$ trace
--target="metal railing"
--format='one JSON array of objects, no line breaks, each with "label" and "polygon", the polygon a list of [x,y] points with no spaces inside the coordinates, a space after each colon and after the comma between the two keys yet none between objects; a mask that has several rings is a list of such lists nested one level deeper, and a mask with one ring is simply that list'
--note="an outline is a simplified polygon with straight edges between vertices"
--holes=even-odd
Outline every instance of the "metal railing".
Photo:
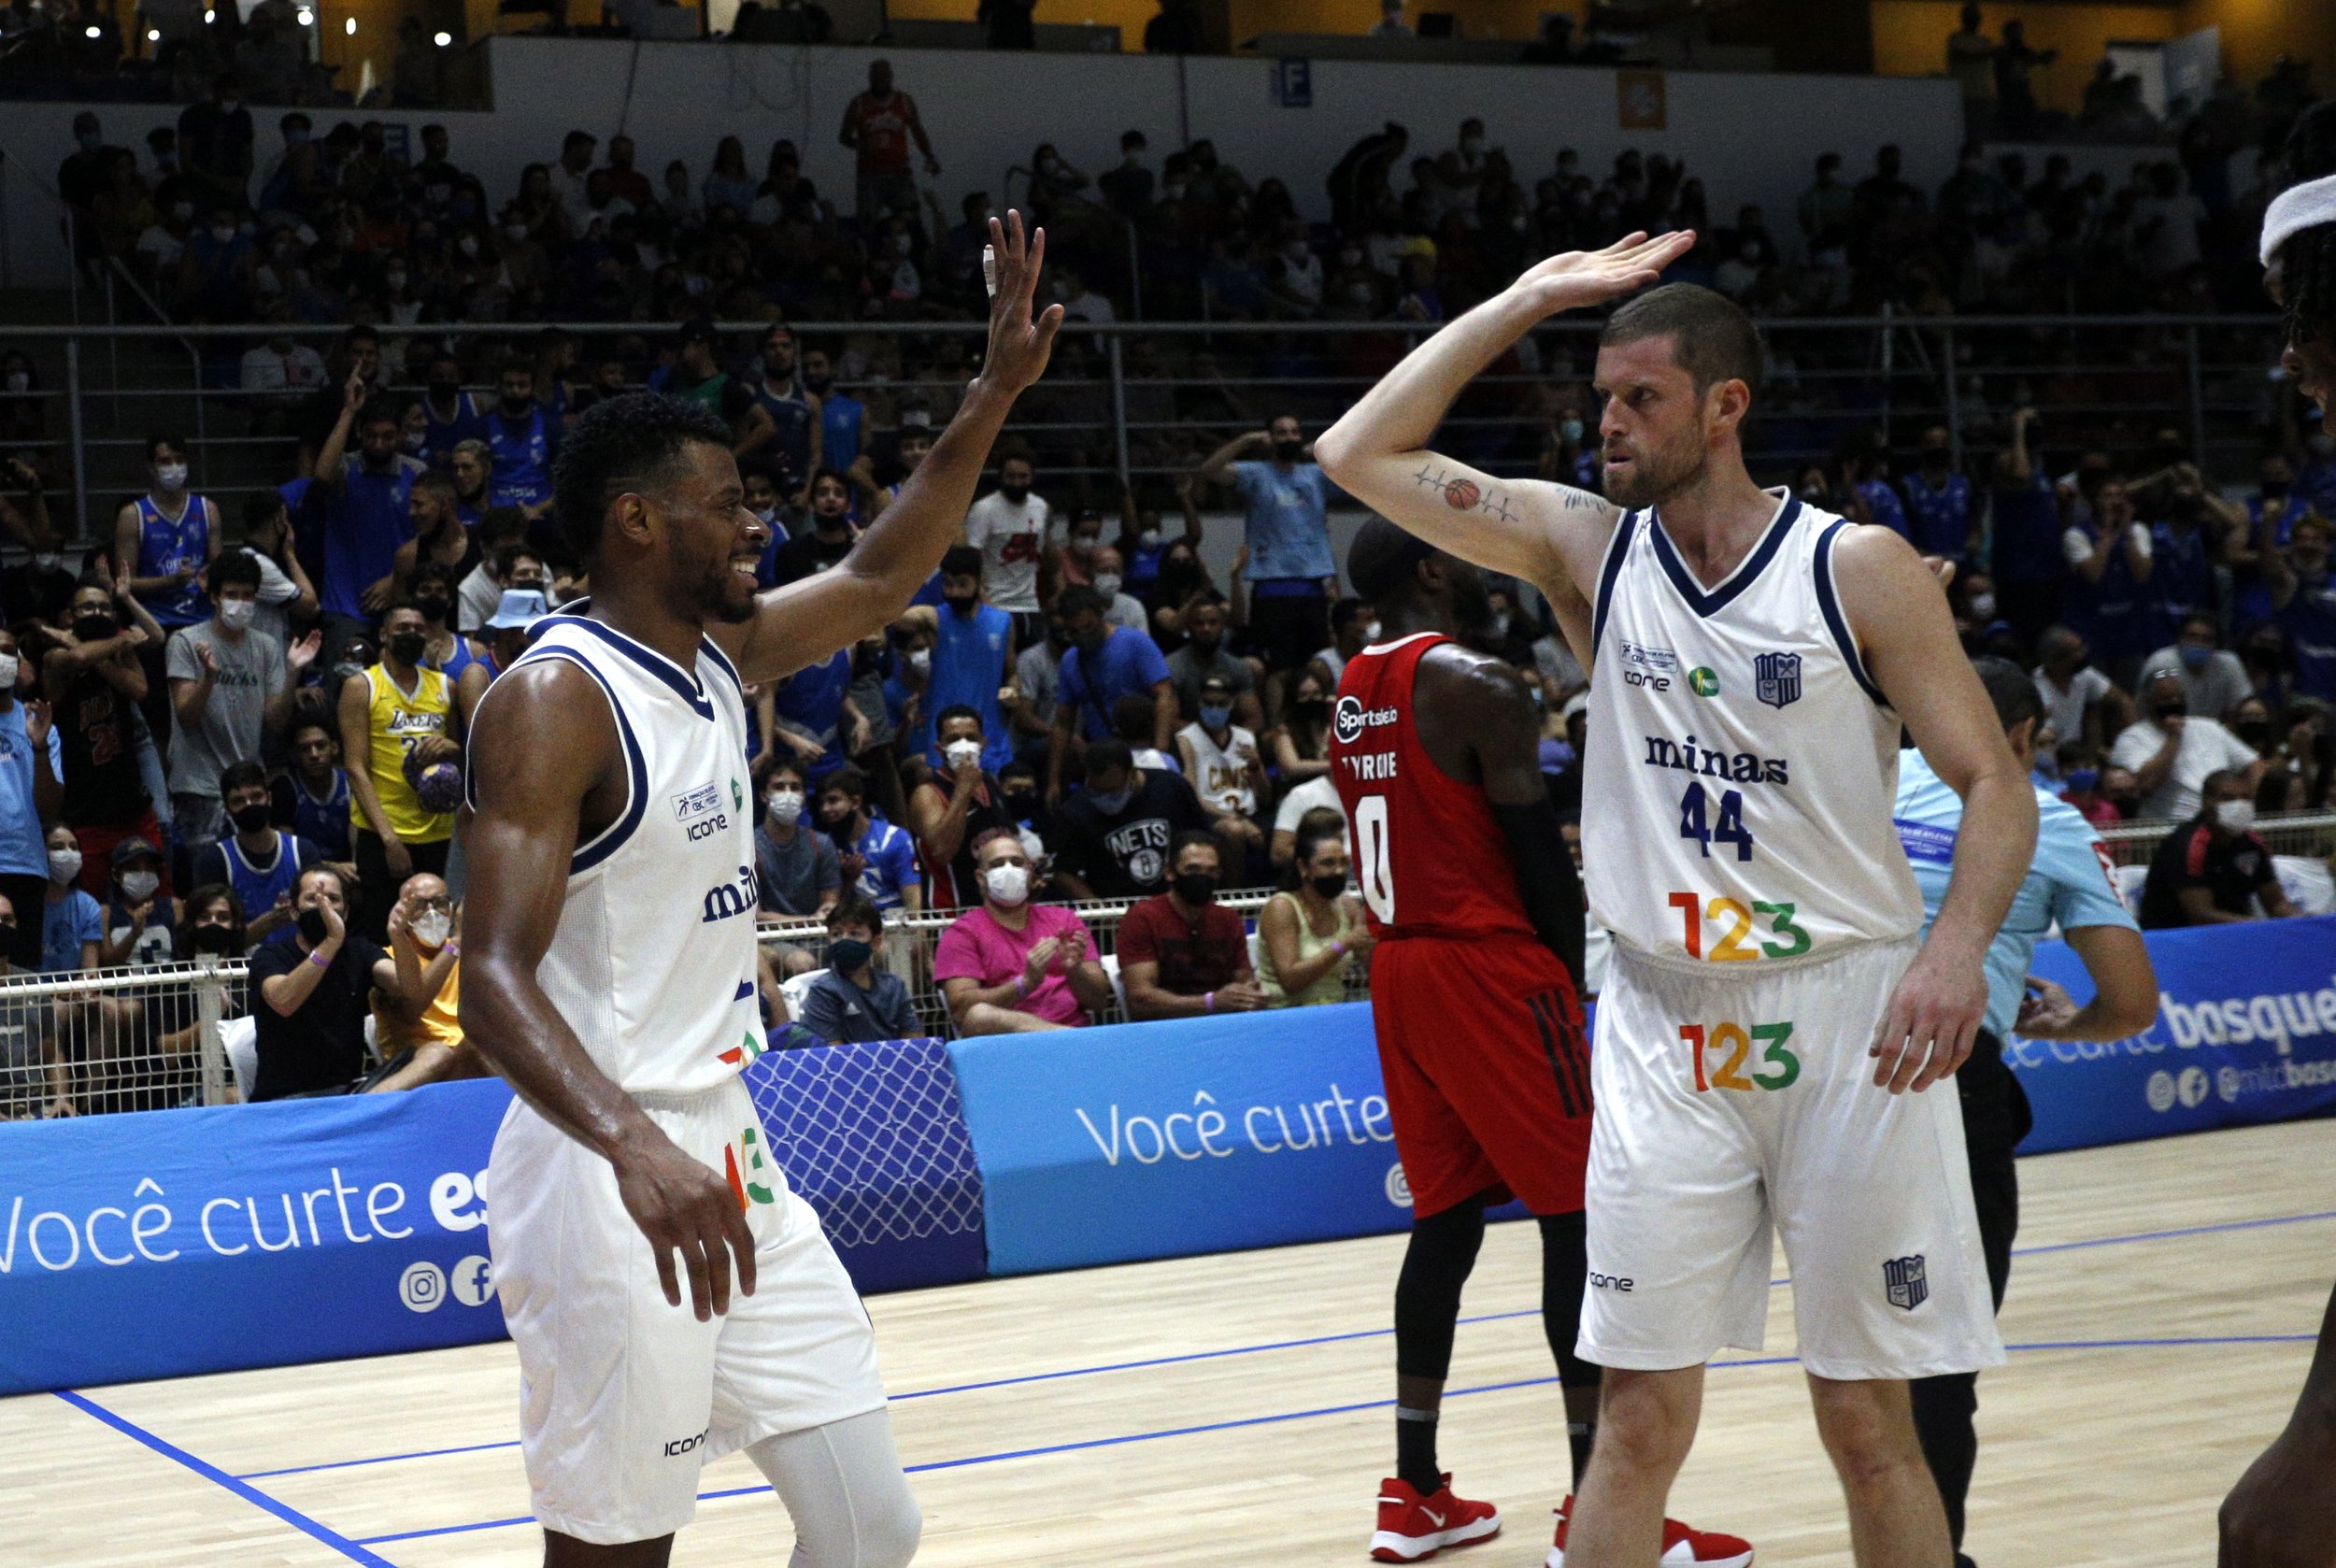
[{"label": "metal railing", "polygon": [[[15,975],[0,980],[0,1120],[58,1114],[62,1106],[80,1115],[234,1102],[238,1096],[221,1026],[248,1017],[247,968],[241,959],[212,962],[85,972],[67,976]],[[955,1034],[946,999],[931,978],[939,936],[965,911],[890,915],[884,935],[887,966],[907,983],[919,1025],[940,1038]],[[2336,848],[2336,811],[2264,817],[2254,830],[2276,854],[2325,862]],[[814,968],[826,943],[825,928],[816,919],[764,924],[757,934],[781,975],[791,948]],[[2143,865],[2178,823],[2158,820],[2126,823],[2102,832],[2121,867]],[[1094,936],[1097,958],[1115,957],[1118,926],[1133,900],[1069,904]],[[1264,889],[1221,894],[1218,902],[1251,924],[1273,893]],[[1349,962],[1343,976],[1347,1001],[1369,998],[1368,965]],[[1117,1002],[1091,1016],[1097,1024],[1127,1021]]]},{"label": "metal railing", "polygon": [[[1914,320],[1890,317],[1764,321],[1772,371],[1746,444],[1756,470],[1775,477],[1884,430],[1903,451],[1929,424],[1944,424],[1959,463],[2002,446],[2011,409],[2025,403],[2045,409],[2044,445],[2058,459],[2090,448],[2138,455],[2161,427],[2176,428],[2211,472],[2247,474],[2279,394],[2261,371],[2277,357],[2277,321],[2270,317],[1976,317]],[[1436,322],[1080,322],[1066,331],[1048,376],[1023,400],[1007,430],[1032,442],[1047,480],[1079,489],[1108,508],[1128,483],[1186,472],[1230,434],[1261,427],[1274,411],[1292,410],[1316,428],[1345,409]],[[196,429],[193,483],[209,494],[258,491],[294,477],[299,445],[252,416],[280,413],[287,395],[232,385],[242,349],[275,333],[326,345],[343,329],[243,326],[0,326],[0,351],[20,349],[35,359],[43,386],[28,393],[50,429],[69,432],[72,483],[76,537],[103,536],[109,498],[144,486],[137,452],[149,429]],[[1532,473],[1553,441],[1558,411],[1549,389],[1595,426],[1588,382],[1597,322],[1564,321],[1536,330],[1526,364],[1474,380],[1437,434],[1452,455],[1508,476]],[[101,385],[84,349],[167,336],[189,349],[185,383]],[[463,344],[478,362],[483,346],[533,335],[544,323],[449,323],[382,330],[383,342],[412,370],[440,343]],[[798,323],[797,334],[843,343],[981,336],[979,321]],[[869,378],[838,383],[871,404],[870,433],[881,432],[901,405],[952,398],[947,383]],[[557,323],[588,347],[616,340],[636,374],[679,323]],[[763,322],[731,322],[719,328],[738,350],[757,343]]]}]

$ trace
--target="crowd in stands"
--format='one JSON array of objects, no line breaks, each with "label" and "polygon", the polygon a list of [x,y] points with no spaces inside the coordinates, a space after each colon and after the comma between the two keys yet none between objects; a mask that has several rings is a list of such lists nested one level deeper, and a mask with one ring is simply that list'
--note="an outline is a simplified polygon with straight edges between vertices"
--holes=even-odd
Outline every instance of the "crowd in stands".
[{"label": "crowd in stands", "polygon": [[[463,734],[534,621],[590,591],[552,517],[551,470],[566,421],[597,399],[640,383],[704,404],[730,423],[750,506],[772,525],[766,587],[833,568],[927,452],[969,373],[964,337],[876,335],[800,339],[788,319],[914,318],[978,308],[977,195],[960,232],[903,210],[911,149],[933,157],[905,97],[876,78],[900,164],[862,168],[851,223],[807,188],[783,143],[757,185],[731,141],[705,182],[673,173],[664,192],[581,132],[498,213],[433,131],[408,170],[360,126],[292,141],[257,194],[206,160],[168,171],[182,252],[149,276],[178,304],[278,324],[357,319],[319,352],[279,335],[238,351],[241,383],[298,458],[280,484],[229,506],[193,492],[183,436],[146,442],[146,482],[93,549],[69,548],[36,441],[9,453],[0,522],[27,557],[0,575],[0,925],[12,974],[249,959],[249,994],[224,1002],[255,1099],[476,1073],[457,1025]],[[1369,951],[1325,753],[1340,672],[1374,633],[1368,608],[1342,593],[1328,517],[1343,501],[1310,460],[1306,410],[1250,409],[1223,388],[1129,414],[1173,480],[1099,499],[1065,441],[1012,437],[919,602],[885,633],[748,695],[762,912],[794,928],[764,948],[773,1040],[890,1038],[931,991],[961,1033],[1075,1027],[1114,1010],[1139,1020],[1337,1001]],[[2249,485],[2210,479],[2182,429],[2144,433],[2140,456],[2095,442],[2050,382],[1959,464],[1948,429],[1862,429],[1825,460],[1771,472],[1802,501],[1897,530],[1958,568],[1949,594],[1968,649],[2031,666],[2047,709],[2037,781],[2101,824],[2155,820],[2170,828],[2140,901],[2149,925],[2288,914],[2256,815],[2336,807],[2336,585],[2329,561],[2336,445],[2281,411]],[[1679,219],[1702,192],[1674,166],[1626,155],[1604,184],[1561,170],[1556,227],[1503,207],[1506,171],[1474,122],[1395,197],[1396,128],[1340,164],[1332,250],[1254,188],[1199,144],[1151,176],[1139,136],[1100,192],[1181,245],[1193,214],[1217,226],[1196,257],[1275,236],[1296,303],[1338,311],[1341,276],[1372,285],[1372,310],[1431,321],[1543,246],[1593,243],[1612,224]],[[1983,208],[2047,244],[2063,220],[2117,234],[2143,276],[2165,214],[2045,171],[2041,186],[1969,165],[1934,200],[1900,180],[1887,151],[1859,184],[1824,168],[1794,220],[1800,262],[1740,217],[1735,273],[1708,279],[1774,306],[1825,267],[1826,236],[1903,221],[1913,255]],[[178,1103],[198,1092],[195,979],[125,995],[76,991],[0,1015],[7,1114],[52,1114]],[[1488,645],[1524,672],[1546,713],[1543,756],[1561,814],[1579,813],[1584,677],[1537,593],[1496,579]],[[1596,407],[1579,369],[1551,362],[1527,391],[1540,417],[1511,465],[1594,490]],[[593,342],[517,323],[591,305],[690,326]],[[947,918],[926,975],[890,972],[887,934],[925,912]],[[93,121],[68,174],[146,180]],[[1104,321],[1116,307],[1081,278],[1075,216],[1053,286]],[[2151,286],[2195,280],[2237,197]],[[1207,564],[1205,511],[1242,515],[1232,569]],[[1061,222],[1086,179],[1042,156]],[[1218,892],[1276,885],[1252,930]],[[1131,901],[1102,938],[1067,903]],[[1860,259],[1843,257],[1839,305],[1857,306]]]}]

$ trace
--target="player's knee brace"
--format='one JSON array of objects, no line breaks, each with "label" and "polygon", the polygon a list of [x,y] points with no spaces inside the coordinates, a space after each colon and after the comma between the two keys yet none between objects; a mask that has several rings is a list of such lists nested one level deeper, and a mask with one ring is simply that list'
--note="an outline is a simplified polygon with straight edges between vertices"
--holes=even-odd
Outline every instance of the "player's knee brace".
[{"label": "player's knee brace", "polygon": [[1442,1380],[1447,1374],[1462,1289],[1474,1265],[1485,1230],[1482,1202],[1473,1199],[1415,1221],[1395,1292],[1395,1332],[1399,1375]]},{"label": "player's knee brace", "polygon": [[1602,1381],[1602,1369],[1575,1354],[1584,1293],[1587,1287],[1586,1217],[1580,1210],[1569,1214],[1536,1216],[1543,1242],[1543,1312],[1545,1330],[1560,1368],[1561,1385],[1572,1387],[1594,1386]]}]

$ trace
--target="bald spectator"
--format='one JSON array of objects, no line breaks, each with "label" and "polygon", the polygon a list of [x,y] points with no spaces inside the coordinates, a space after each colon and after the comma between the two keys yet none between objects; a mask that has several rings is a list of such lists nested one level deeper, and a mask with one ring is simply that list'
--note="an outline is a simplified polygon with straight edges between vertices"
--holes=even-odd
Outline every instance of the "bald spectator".
[{"label": "bald spectator", "polygon": [[375,1007],[377,1050],[390,1071],[368,1088],[371,1092],[406,1090],[429,1082],[484,1076],[485,1068],[466,1046],[459,1018],[459,910],[445,880],[434,875],[420,872],[406,880],[387,922],[392,952],[404,1001],[399,1006],[377,1001]]},{"label": "bald spectator", "polygon": [[975,854],[982,887],[982,905],[960,917],[942,935],[935,953],[933,971],[961,1035],[1047,1031],[1087,1024],[1090,1012],[1104,1010],[1114,1000],[1110,981],[1094,957],[1095,942],[1082,920],[1065,907],[1031,904],[1033,877],[1030,856],[1017,834],[1000,829],[976,845]]}]

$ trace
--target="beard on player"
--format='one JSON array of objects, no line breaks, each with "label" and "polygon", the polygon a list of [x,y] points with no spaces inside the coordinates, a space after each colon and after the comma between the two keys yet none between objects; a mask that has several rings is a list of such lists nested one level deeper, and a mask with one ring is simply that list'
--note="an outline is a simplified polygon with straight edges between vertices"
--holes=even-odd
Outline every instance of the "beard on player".
[{"label": "beard on player", "polygon": [[[691,607],[699,620],[705,622],[742,623],[754,617],[759,585],[754,574],[762,554],[760,548],[739,545],[735,534],[687,547],[691,558],[688,569],[679,576],[689,586]],[[677,550],[685,548],[677,540]]]},{"label": "beard on player", "polygon": [[1498,656],[1502,649],[1489,592],[1481,569],[1474,563],[1456,557],[1443,557],[1457,639],[1471,650]]},{"label": "beard on player", "polygon": [[1681,430],[1659,439],[1622,440],[1608,436],[1604,445],[1602,478],[1605,498],[1628,510],[1652,506],[1696,484],[1709,463],[1699,413],[1687,418]]}]

